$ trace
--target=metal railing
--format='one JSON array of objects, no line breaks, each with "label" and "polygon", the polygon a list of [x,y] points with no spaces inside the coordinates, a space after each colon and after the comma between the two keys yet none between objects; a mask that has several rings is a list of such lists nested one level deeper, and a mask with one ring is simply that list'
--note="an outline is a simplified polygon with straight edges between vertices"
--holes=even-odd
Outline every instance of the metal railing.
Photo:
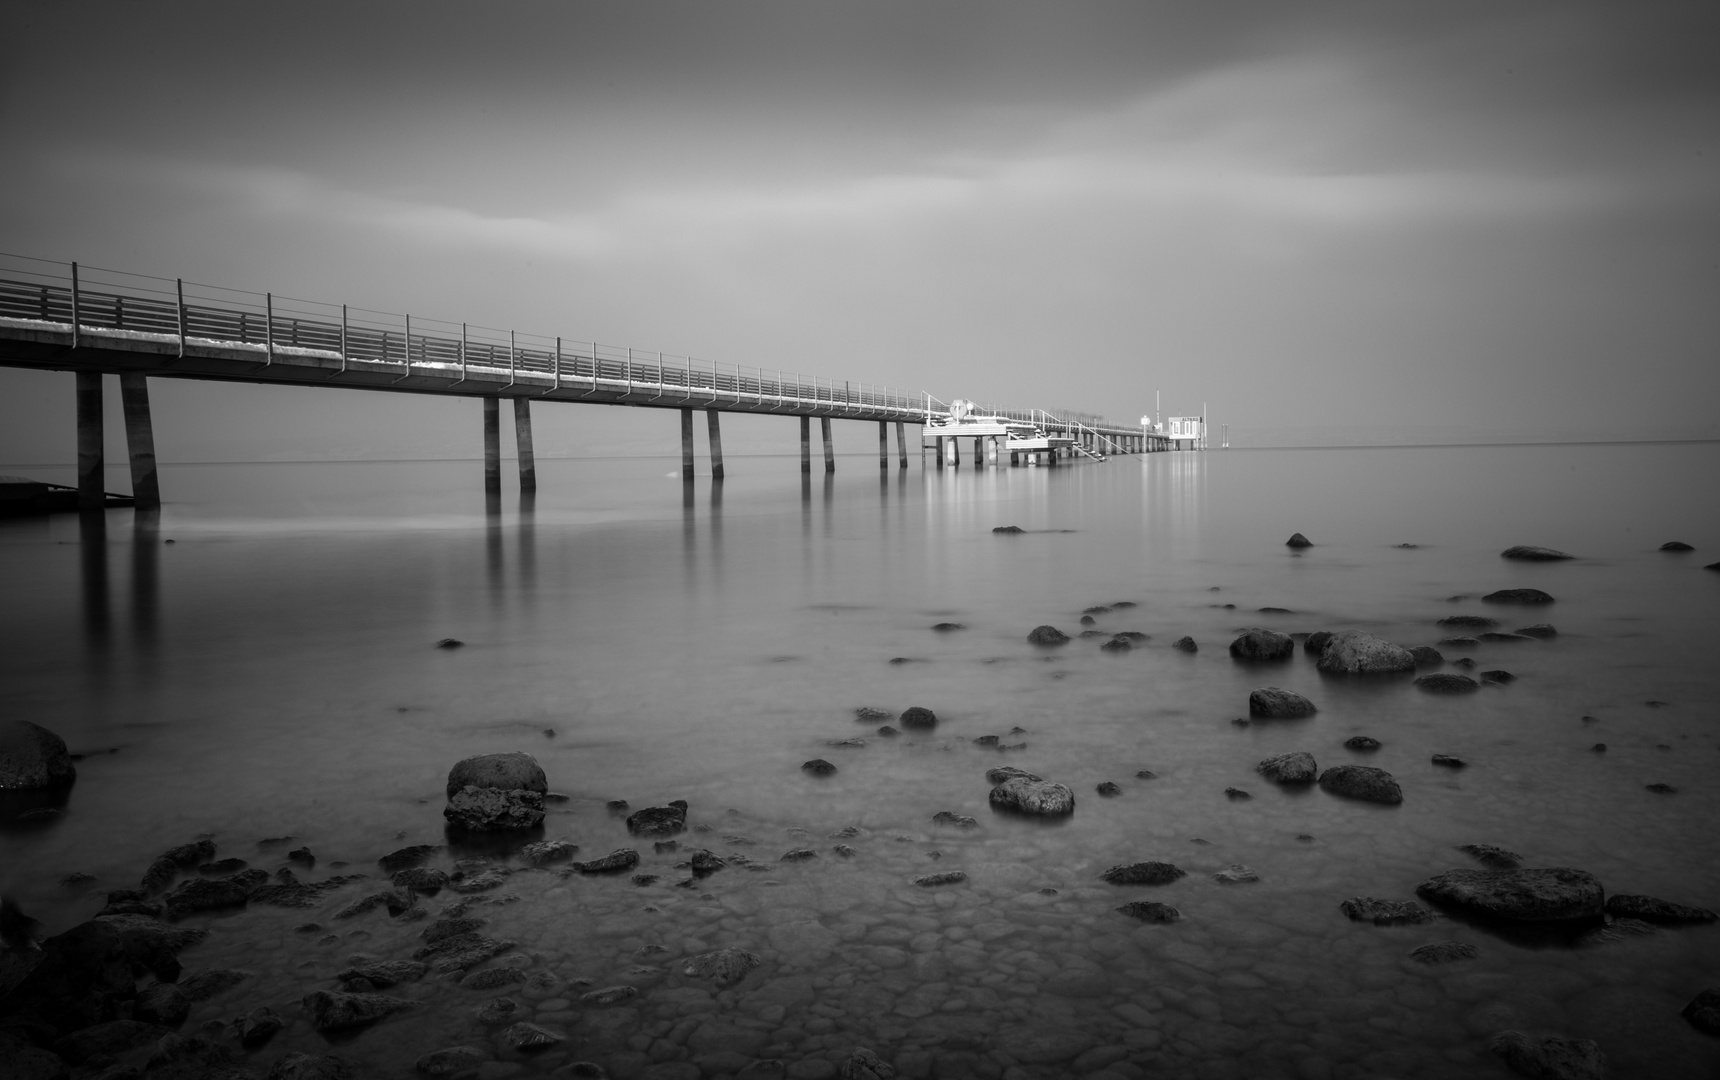
[{"label": "metal railing", "polygon": [[[260,365],[307,360],[338,361],[338,371],[398,371],[398,381],[415,376],[437,376],[456,387],[474,372],[509,377],[505,389],[526,383],[546,394],[567,391],[633,403],[704,407],[745,406],[757,411],[841,411],[932,423],[948,420],[949,406],[932,395],[787,371],[431,319],[0,253],[0,318],[69,327],[74,347],[84,338],[134,338],[172,345],[181,358],[191,346],[249,353]],[[974,411],[1034,424],[1073,430],[1078,425],[1133,431],[1088,413],[1021,410],[979,404]]]}]

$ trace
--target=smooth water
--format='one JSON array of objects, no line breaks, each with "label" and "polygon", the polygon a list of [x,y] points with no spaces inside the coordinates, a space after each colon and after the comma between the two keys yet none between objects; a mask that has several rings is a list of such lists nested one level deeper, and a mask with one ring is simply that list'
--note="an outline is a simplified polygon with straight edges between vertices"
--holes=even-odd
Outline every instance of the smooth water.
[{"label": "smooth water", "polygon": [[[497,1053],[496,1077],[596,1059],[618,1076],[722,1076],[761,1056],[810,1078],[868,1045],[909,1075],[1506,1076],[1484,1047],[1494,1030],[1522,1027],[1599,1040],[1620,1075],[1711,1076],[1720,1048],[1677,1016],[1684,1002],[1719,979],[1720,933],[1708,925],[1585,945],[1511,938],[1457,921],[1391,929],[1347,922],[1337,904],[1355,894],[1409,900],[1419,880],[1470,861],[1455,844],[1498,843],[1540,866],[1580,866],[1617,891],[1718,908],[1714,620],[1720,601],[1720,507],[1704,496],[1720,458],[1711,444],[1185,452],[1055,468],[878,470],[864,458],[803,478],[792,459],[731,459],[728,481],[684,483],[662,459],[542,461],[537,499],[486,507],[474,462],[165,467],[159,524],[111,511],[102,527],[67,516],[0,523],[0,708],[55,729],[86,758],[59,817],[0,831],[0,884],[56,932],[95,913],[101,893],[57,884],[75,870],[126,888],[159,851],[201,834],[267,870],[282,863],[256,841],[288,833],[349,872],[404,844],[439,843],[447,768],[470,754],[525,749],[572,800],[552,807],[545,835],[578,842],[584,859],[635,843],[603,803],[689,801],[696,826],[681,842],[768,863],[800,846],[821,857],[752,874],[734,865],[684,890],[672,855],[640,850],[657,883],[521,872],[504,889],[522,902],[482,908],[530,970],[642,990],[621,1008],[580,1007],[579,988],[513,994],[568,1043],[532,1058],[497,1045],[471,1014],[490,994],[430,981],[401,991],[424,1002],[339,1048],[383,1075],[409,1076],[418,1053],[463,1042]],[[194,922],[216,931],[186,967],[245,967],[254,980],[194,1012],[192,1025],[268,1003],[287,1016],[354,954],[404,957],[422,927],[374,915],[330,924],[357,884],[314,913],[260,907]],[[1457,699],[1420,693],[1405,680],[1329,680],[1304,657],[1266,668],[1233,662],[1225,647],[1240,628],[1365,629],[1406,645],[1434,643],[1453,612],[1558,626],[1557,639],[1443,651],[1519,677]],[[1261,758],[1290,750],[1390,769],[1406,793],[1395,809],[1276,787],[1252,771]],[[985,770],[1014,764],[1075,788],[1076,814],[1053,827],[990,814]],[[728,944],[753,950],[766,964],[736,989],[712,995],[674,962]],[[1100,652],[1098,636],[1042,651],[1024,640],[1042,622],[1076,633],[1083,608],[1122,601],[1097,627],[1151,635],[1128,653]],[[1234,724],[1255,685],[1294,688],[1319,704],[1312,720]],[[1106,866],[1154,857],[1190,874],[1165,887],[1112,887],[1097,879]],[[853,710],[933,708],[936,731],[881,738]],[[1406,959],[1414,946],[1444,939],[1477,944],[1479,959],[1430,967]],[[1130,899],[1163,899],[1184,913],[1174,925],[1144,926],[1112,911]],[[1554,606],[1502,610],[1479,595],[1512,585],[1545,588]],[[1509,544],[1556,546],[1580,558],[1546,565],[1500,560]],[[260,1058],[323,1043],[300,1018]],[[967,883],[927,890],[913,877],[962,869]],[[1224,886],[1211,873],[1240,862],[1261,880]],[[933,826],[941,809],[979,818],[972,831]],[[1366,758],[1341,747],[1355,733],[1386,744]],[[970,741],[990,733],[1027,747],[1004,753]],[[840,770],[819,780],[799,768],[818,756]],[[828,834],[859,827],[845,861]],[[1461,772],[1432,766],[1434,752],[1468,759]],[[1296,530],[1317,545],[1298,554],[1282,544]],[[329,938],[289,929],[313,917]]]}]

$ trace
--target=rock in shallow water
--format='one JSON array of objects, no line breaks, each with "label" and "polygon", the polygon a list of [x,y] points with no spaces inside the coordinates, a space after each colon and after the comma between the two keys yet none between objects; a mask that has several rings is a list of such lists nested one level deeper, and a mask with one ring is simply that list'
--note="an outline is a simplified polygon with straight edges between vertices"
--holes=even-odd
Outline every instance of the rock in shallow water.
[{"label": "rock in shallow water", "polygon": [[1390,674],[1414,671],[1416,664],[1415,659],[1408,650],[1376,636],[1359,631],[1347,630],[1333,633],[1320,652],[1316,667],[1324,674],[1337,675]]},{"label": "rock in shallow water", "polygon": [[455,828],[477,832],[530,829],[540,825],[544,817],[542,792],[521,789],[494,789],[468,785],[452,794],[443,812],[448,823]]},{"label": "rock in shallow water", "polygon": [[1566,923],[1599,920],[1604,910],[1604,889],[1593,875],[1577,869],[1559,867],[1540,869],[1484,870],[1452,869],[1419,884],[1416,891],[1423,899],[1478,915],[1509,921]]},{"label": "rock in shallow water", "polygon": [[1476,958],[1480,951],[1473,945],[1464,942],[1446,941],[1419,946],[1409,953],[1409,957],[1416,962],[1426,964],[1445,963]]},{"label": "rock in shallow water", "polygon": [[1321,789],[1331,794],[1353,799],[1390,805],[1402,804],[1402,792],[1394,777],[1383,769],[1357,765],[1342,765],[1329,768],[1320,775],[1318,782]]},{"label": "rock in shallow water", "polygon": [[1717,917],[1715,912],[1707,909],[1687,906],[1645,895],[1631,894],[1616,894],[1607,898],[1605,906],[1606,913],[1616,918],[1632,918],[1663,925],[1691,924],[1713,922]]},{"label": "rock in shallow water", "polygon": [[1172,648],[1176,650],[1191,653],[1198,652],[1198,645],[1192,637],[1186,636],[1182,636],[1172,643]]},{"label": "rock in shallow water", "polygon": [[367,993],[356,994],[326,991],[315,991],[304,998],[302,1004],[309,1015],[313,1026],[320,1031],[335,1031],[367,1025],[399,1011],[416,1007],[414,1002],[381,994]]},{"label": "rock in shallow water", "polygon": [[634,812],[626,818],[626,825],[630,834],[653,838],[667,838],[685,830],[688,805],[685,800],[675,800],[664,806],[647,807]]},{"label": "rock in shallow water", "polygon": [[1305,548],[1313,546],[1310,540],[1299,532],[1295,532],[1286,542],[1286,546],[1293,548]]},{"label": "rock in shallow water", "polygon": [[697,955],[684,962],[682,972],[685,976],[710,981],[719,986],[727,986],[738,982],[763,962],[756,954],[737,948],[726,948]]},{"label": "rock in shallow water", "polygon": [[1720,987],[1705,989],[1694,998],[1681,1010],[1681,1014],[1690,1024],[1706,1034],[1713,1035],[1720,1035]]},{"label": "rock in shallow water", "polygon": [[1310,700],[1295,692],[1275,687],[1261,687],[1249,692],[1249,712],[1252,717],[1267,719],[1297,719],[1312,716],[1318,710]]},{"label": "rock in shallow water", "polygon": [[457,1046],[437,1050],[419,1057],[415,1064],[416,1071],[432,1078],[453,1077],[476,1073],[479,1066],[490,1060],[488,1054],[477,1048],[469,1046]]},{"label": "rock in shallow water", "polygon": [[1446,672],[1438,672],[1420,676],[1413,682],[1417,688],[1429,693],[1454,694],[1473,692],[1479,689],[1479,683],[1467,676]]},{"label": "rock in shallow water", "polygon": [[1066,644],[1070,639],[1068,635],[1054,627],[1049,625],[1041,625],[1030,631],[1027,641],[1031,644],[1041,646],[1049,646]]},{"label": "rock in shallow water", "polygon": [[1294,654],[1295,641],[1287,635],[1263,628],[1252,627],[1232,641],[1229,647],[1229,653],[1235,659],[1249,662],[1276,661],[1287,659]]},{"label": "rock in shallow water", "polygon": [[904,729],[908,728],[927,729],[934,727],[937,723],[937,716],[933,710],[918,706],[911,706],[898,716],[898,721]]},{"label": "rock in shallow water", "polygon": [[1178,909],[1170,905],[1155,901],[1132,901],[1113,909],[1121,913],[1144,922],[1155,923],[1171,923],[1179,920],[1182,916]]},{"label": "rock in shallow water", "polygon": [[1541,590],[1532,588],[1500,589],[1481,598],[1484,602],[1499,603],[1529,604],[1534,605],[1551,603],[1555,601],[1551,595]]},{"label": "rock in shallow water", "polygon": [[1412,901],[1387,900],[1370,897],[1351,897],[1340,904],[1341,911],[1350,919],[1357,922],[1370,922],[1378,926],[1415,925],[1433,921],[1434,917],[1430,911]]},{"label": "rock in shallow water", "polygon": [[1573,1040],[1551,1035],[1532,1036],[1516,1030],[1498,1032],[1489,1042],[1489,1049],[1514,1071],[1537,1080],[1602,1080],[1606,1075],[1605,1059],[1597,1043],[1591,1040]]},{"label": "rock in shallow water", "polygon": [[1186,876],[1186,871],[1168,862],[1150,860],[1131,864],[1123,864],[1112,867],[1099,876],[1108,883],[1130,885],[1136,884],[1153,885],[1167,884]]},{"label": "rock in shallow water", "polygon": [[989,795],[989,802],[994,808],[1022,814],[1040,816],[1058,816],[1072,814],[1075,804],[1073,791],[1064,784],[1017,776],[1005,780],[992,789]]},{"label": "rock in shallow water", "polygon": [[35,790],[58,787],[72,783],[76,777],[76,770],[64,740],[47,728],[24,720],[0,721],[0,790]]},{"label": "rock in shallow water", "polygon": [[1294,751],[1265,759],[1256,766],[1256,770],[1268,779],[1281,784],[1302,784],[1315,782],[1318,775],[1317,764],[1312,755],[1305,751]]},{"label": "rock in shallow water", "polygon": [[1521,866],[1522,856],[1514,852],[1489,844],[1468,844],[1459,846],[1455,849],[1470,855],[1487,867],[1494,869],[1515,869]]},{"label": "rock in shallow water", "polygon": [[1543,547],[1527,545],[1511,546],[1500,553],[1502,558],[1525,561],[1554,561],[1571,559],[1575,556],[1557,550]]}]

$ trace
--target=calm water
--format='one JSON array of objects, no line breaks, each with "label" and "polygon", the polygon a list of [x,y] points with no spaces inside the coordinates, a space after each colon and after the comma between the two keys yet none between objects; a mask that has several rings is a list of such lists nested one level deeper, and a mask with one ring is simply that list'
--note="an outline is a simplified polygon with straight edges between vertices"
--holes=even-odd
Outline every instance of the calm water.
[{"label": "calm water", "polygon": [[[396,846],[440,842],[446,769],[469,754],[525,749],[569,796],[546,825],[591,858],[632,843],[602,803],[689,801],[694,844],[770,862],[792,847],[815,846],[822,858],[750,875],[736,866],[683,890],[671,856],[643,855],[660,884],[520,873],[486,915],[533,971],[642,988],[623,1008],[582,1009],[577,990],[516,993],[529,1017],[571,1040],[530,1060],[500,1049],[497,1077],[591,1058],[623,1076],[722,1075],[749,1057],[783,1058],[811,1077],[865,1044],[917,1075],[1459,1076],[1506,1075],[1483,1049],[1488,1034],[1515,1025],[1599,1040],[1620,1075],[1712,1076],[1720,1050],[1676,1015],[1720,968],[1720,931],[1705,926],[1583,947],[1512,941],[1456,921],[1397,929],[1350,924],[1336,905],[1354,894],[1404,899],[1430,874],[1471,863],[1452,846],[1480,841],[1597,874],[1609,889],[1719,907],[1715,616],[1720,604],[1720,509],[1709,496],[1720,444],[1216,451],[1045,469],[880,472],[863,458],[804,483],[791,458],[735,459],[727,483],[683,485],[669,460],[542,461],[537,500],[487,513],[474,462],[165,467],[159,532],[138,531],[126,510],[96,530],[70,516],[0,524],[0,708],[51,727],[88,756],[60,819],[0,833],[0,884],[56,932],[94,913],[101,897],[56,883],[73,870],[128,887],[158,851],[200,834],[272,871],[256,840],[291,833],[330,863],[365,869]],[[1235,664],[1224,648],[1239,628],[1364,629],[1410,646],[1447,636],[1433,621],[1463,611],[1558,626],[1558,639],[1452,650],[1519,679],[1460,699],[1425,696],[1400,680],[1360,684],[1323,679],[1305,658],[1264,669]],[[332,925],[331,941],[290,929],[363,893],[354,885],[319,914],[264,908],[199,921],[217,931],[186,965],[246,967],[254,981],[194,1012],[192,1024],[269,1003],[287,1015],[352,955],[405,956],[420,928],[376,916]],[[493,1046],[471,1011],[490,994],[429,982],[404,991],[425,1005],[341,1047],[383,1075],[409,1076],[415,1055],[458,1042]],[[1305,748],[1324,766],[1362,760],[1340,744],[1360,732],[1386,744],[1366,761],[1396,774],[1406,802],[1388,809],[1275,788],[1252,771],[1264,756]],[[1040,827],[988,813],[985,769],[1006,762],[1072,785],[1079,808],[1064,825]],[[1098,623],[1152,638],[1121,656],[1083,639],[1047,654],[1023,640],[1041,622],[1075,633],[1085,606],[1134,601]],[[738,990],[712,997],[678,974],[681,955],[732,944],[766,961]],[[1321,707],[1311,721],[1233,725],[1260,684],[1298,689]],[[1096,878],[1108,865],[1153,857],[1177,862],[1190,876],[1164,888],[1111,888]],[[854,708],[934,708],[935,733],[880,739]],[[1430,968],[1406,960],[1411,947],[1441,939],[1476,943],[1478,960]],[[1476,598],[1509,585],[1545,588],[1553,607],[1502,612]],[[1111,911],[1130,898],[1172,902],[1184,921],[1145,927]],[[1566,564],[1512,564],[1497,552],[1520,542],[1578,553]],[[323,1044],[300,1019],[262,1055]],[[969,740],[1017,728],[1028,747],[1004,755]],[[936,891],[912,886],[914,875],[956,868],[969,882]],[[1259,883],[1221,886],[1209,875],[1236,862],[1258,871]],[[978,817],[969,833],[933,828],[940,809]],[[847,862],[826,836],[849,825],[864,830]],[[816,756],[841,770],[817,781],[798,768]],[[1470,759],[1461,773],[1431,766],[1433,752]],[[1298,555],[1282,545],[1298,529],[1317,544]],[[1698,546],[1685,556],[1654,550],[1673,538]],[[1168,647],[1185,633],[1201,644],[1195,656]]]}]

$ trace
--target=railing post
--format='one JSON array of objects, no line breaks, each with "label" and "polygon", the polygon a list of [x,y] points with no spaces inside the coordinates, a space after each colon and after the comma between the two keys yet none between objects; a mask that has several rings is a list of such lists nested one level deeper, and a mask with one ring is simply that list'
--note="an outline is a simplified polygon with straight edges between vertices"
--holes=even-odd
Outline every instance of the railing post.
[{"label": "railing post", "polygon": [[560,372],[562,348],[562,337],[557,336],[555,344],[555,353],[552,366],[553,382],[552,391],[560,391]]},{"label": "railing post", "polygon": [[408,313],[404,318],[403,356],[404,372],[399,382],[411,376],[411,367],[410,350],[411,342],[410,317]]},{"label": "railing post", "polygon": [[509,360],[510,380],[507,386],[510,387],[514,385],[517,377],[516,370],[516,339],[515,331],[510,330],[510,341]]},{"label": "railing post", "polygon": [[342,309],[340,347],[341,361],[340,373],[345,374],[347,367],[349,350],[348,339],[348,306],[343,302]]},{"label": "railing post", "polygon": [[273,328],[272,305],[272,293],[266,293],[266,314],[265,337],[266,353],[265,366],[272,364],[273,354]]},{"label": "railing post", "polygon": [[80,297],[80,289],[78,264],[74,261],[71,265],[71,348],[76,349],[79,345]]},{"label": "railing post", "polygon": [[186,344],[186,315],[183,292],[183,279],[176,279],[176,318],[179,342],[178,357],[183,358],[185,354]]},{"label": "railing post", "polygon": [[466,380],[467,372],[468,330],[467,325],[463,321],[459,355],[461,374],[460,383]]}]

